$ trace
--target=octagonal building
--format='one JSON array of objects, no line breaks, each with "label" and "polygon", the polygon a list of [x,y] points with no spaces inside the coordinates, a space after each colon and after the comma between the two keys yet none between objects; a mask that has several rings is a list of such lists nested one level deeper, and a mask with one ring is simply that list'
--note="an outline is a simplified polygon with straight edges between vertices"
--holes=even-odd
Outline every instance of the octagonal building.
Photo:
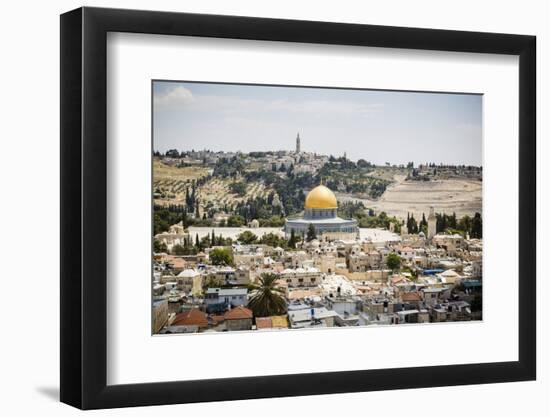
[{"label": "octagonal building", "polygon": [[355,239],[359,236],[359,230],[356,219],[348,220],[338,217],[337,212],[338,206],[336,197],[332,191],[327,187],[323,185],[319,185],[310,191],[306,197],[305,202],[305,209],[303,217],[286,219],[285,226],[285,235],[289,238],[293,230],[296,236],[306,236],[310,223],[314,227],[317,237],[322,237],[330,240],[335,239],[340,239],[344,240]]}]

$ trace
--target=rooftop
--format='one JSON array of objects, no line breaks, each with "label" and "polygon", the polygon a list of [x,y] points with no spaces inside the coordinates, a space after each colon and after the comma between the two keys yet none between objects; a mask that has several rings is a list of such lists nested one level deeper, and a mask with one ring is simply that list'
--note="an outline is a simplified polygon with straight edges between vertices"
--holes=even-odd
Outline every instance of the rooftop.
[{"label": "rooftop", "polygon": [[284,328],[288,328],[288,321],[287,316],[283,315],[284,316],[276,316],[264,317],[256,318],[256,325],[257,329],[261,329]]},{"label": "rooftop", "polygon": [[422,297],[421,297],[420,293],[416,292],[406,292],[408,293],[403,293],[401,296],[402,301],[410,302],[417,301],[422,301]]},{"label": "rooftop", "polygon": [[186,269],[184,270],[178,274],[178,277],[183,278],[193,278],[200,275],[201,274],[197,271],[193,269]]},{"label": "rooftop", "polygon": [[339,314],[332,310],[329,310],[323,307],[318,308],[313,308],[291,311],[288,312],[289,317],[292,322],[309,321],[312,319],[312,309],[313,311],[313,318],[318,319],[322,319],[339,316],[337,315]]},{"label": "rooftop", "polygon": [[197,307],[192,309],[184,312],[177,315],[174,320],[171,324],[171,326],[190,326],[208,327],[208,322],[207,315],[201,311]]},{"label": "rooftop", "polygon": [[241,306],[233,308],[223,315],[225,320],[251,319],[254,316],[251,310],[242,306]]},{"label": "rooftop", "polygon": [[227,296],[246,295],[248,292],[247,288],[208,288],[206,292],[206,294],[216,294],[216,293],[221,296]]}]

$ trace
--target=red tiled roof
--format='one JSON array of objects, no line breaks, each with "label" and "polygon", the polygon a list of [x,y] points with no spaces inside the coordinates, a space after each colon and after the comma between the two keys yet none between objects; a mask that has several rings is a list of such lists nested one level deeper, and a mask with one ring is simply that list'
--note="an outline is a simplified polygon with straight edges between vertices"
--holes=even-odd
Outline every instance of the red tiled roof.
[{"label": "red tiled roof", "polygon": [[173,268],[178,269],[183,269],[186,267],[187,263],[184,259],[171,255],[166,255],[162,258],[165,262],[170,264]]},{"label": "red tiled roof", "polygon": [[422,300],[421,295],[417,292],[409,292],[407,293],[403,293],[401,297],[402,299],[402,301],[412,302],[413,301],[420,301]]},{"label": "red tiled roof", "polygon": [[391,277],[392,284],[396,284],[402,282],[408,282],[408,279],[402,276]]},{"label": "red tiled roof", "polygon": [[245,319],[252,318],[253,314],[251,310],[241,306],[232,309],[227,312],[224,316],[225,320],[230,320]]},{"label": "red tiled roof", "polygon": [[176,326],[181,325],[179,326],[187,325],[191,326],[208,327],[208,322],[207,315],[201,311],[197,307],[192,309],[184,312],[177,315],[171,325]]},{"label": "red tiled roof", "polygon": [[211,318],[214,322],[219,323],[223,321],[224,321],[224,316],[222,315],[212,315]]}]

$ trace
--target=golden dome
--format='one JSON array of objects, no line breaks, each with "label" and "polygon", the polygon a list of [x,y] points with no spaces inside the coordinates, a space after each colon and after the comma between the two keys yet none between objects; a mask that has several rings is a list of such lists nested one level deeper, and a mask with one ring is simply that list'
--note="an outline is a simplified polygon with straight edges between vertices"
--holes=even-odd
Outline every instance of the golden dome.
[{"label": "golden dome", "polygon": [[334,194],[330,189],[323,185],[319,185],[310,191],[307,196],[305,202],[305,209],[332,209],[337,208],[337,202],[336,198]]}]

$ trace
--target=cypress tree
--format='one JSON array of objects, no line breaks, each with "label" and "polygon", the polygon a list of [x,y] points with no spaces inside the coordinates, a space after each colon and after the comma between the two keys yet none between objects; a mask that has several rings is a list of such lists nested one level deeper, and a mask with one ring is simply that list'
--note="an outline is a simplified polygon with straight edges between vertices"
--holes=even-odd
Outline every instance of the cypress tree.
[{"label": "cypress tree", "polygon": [[480,212],[476,212],[472,221],[471,232],[470,234],[472,238],[482,238],[482,220]]},{"label": "cypress tree", "polygon": [[306,238],[306,239],[308,242],[313,240],[316,239],[316,232],[314,227],[312,223],[310,223],[308,227]]},{"label": "cypress tree", "polygon": [[288,244],[291,249],[294,249],[296,244],[296,238],[294,229],[292,229],[291,232],[290,238]]}]

